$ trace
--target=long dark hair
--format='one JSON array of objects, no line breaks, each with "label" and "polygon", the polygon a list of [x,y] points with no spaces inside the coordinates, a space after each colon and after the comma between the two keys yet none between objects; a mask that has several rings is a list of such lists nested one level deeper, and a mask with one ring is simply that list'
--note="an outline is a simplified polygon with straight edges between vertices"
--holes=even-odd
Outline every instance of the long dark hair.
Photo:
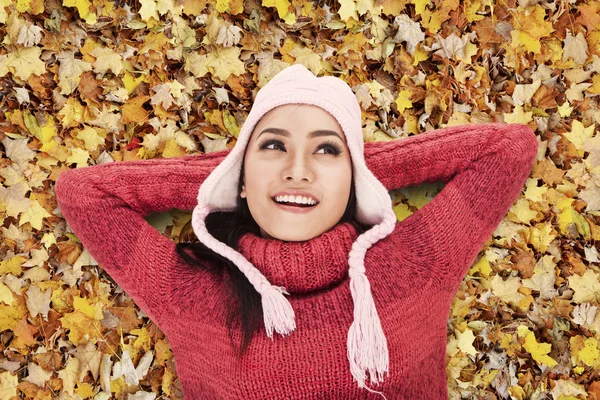
[{"label": "long dark hair", "polygon": [[[201,267],[220,276],[225,270],[229,273],[231,284],[230,290],[238,302],[238,306],[232,303],[228,313],[227,322],[230,341],[235,351],[235,345],[233,341],[233,323],[238,316],[243,334],[241,345],[239,349],[239,358],[246,351],[253,335],[258,329],[263,318],[261,299],[260,295],[245,276],[233,262],[210,249],[200,242],[192,243],[176,243],[176,252],[190,265]],[[246,199],[239,196],[242,189],[243,179],[239,179],[237,205],[234,212],[216,212],[208,214],[205,221],[207,230],[212,236],[237,251],[239,238],[247,232],[260,236],[260,228],[250,213]],[[345,212],[338,223],[350,222],[360,235],[371,227],[364,225],[355,220],[356,200],[354,185],[354,180],[352,180],[350,195]],[[190,249],[199,260],[212,261],[218,268],[210,267],[199,262],[190,256],[184,249]],[[244,172],[244,161],[240,169]]]}]

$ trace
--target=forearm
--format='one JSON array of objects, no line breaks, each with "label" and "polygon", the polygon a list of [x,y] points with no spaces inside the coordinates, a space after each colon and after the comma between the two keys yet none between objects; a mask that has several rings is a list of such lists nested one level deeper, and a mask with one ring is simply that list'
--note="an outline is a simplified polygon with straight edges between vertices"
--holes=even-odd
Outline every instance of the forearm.
[{"label": "forearm", "polygon": [[[107,163],[63,172],[58,180],[78,182],[72,185],[66,184],[60,194],[60,200],[64,203],[77,203],[90,196],[100,196],[108,201],[112,198],[121,201],[141,216],[145,216],[153,212],[163,212],[174,208],[182,210],[192,210],[196,204],[198,191],[200,186],[208,176],[225,157],[230,151],[227,150],[217,152],[164,159],[155,159]],[[77,179],[70,179],[72,175],[77,175]]]},{"label": "forearm", "polygon": [[446,183],[452,179],[456,174],[465,169],[475,160],[492,152],[495,144],[501,140],[507,131],[529,129],[525,124],[514,124],[486,123],[488,124],[473,124],[447,127],[405,138],[384,142],[371,142],[365,143],[365,157],[368,167],[383,184],[389,190],[440,181]]}]

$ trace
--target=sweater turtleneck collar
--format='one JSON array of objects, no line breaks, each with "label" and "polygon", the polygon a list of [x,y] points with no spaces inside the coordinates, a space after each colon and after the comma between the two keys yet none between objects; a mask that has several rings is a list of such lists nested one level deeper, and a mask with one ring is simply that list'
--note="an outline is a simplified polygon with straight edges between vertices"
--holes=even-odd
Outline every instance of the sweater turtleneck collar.
[{"label": "sweater turtleneck collar", "polygon": [[327,288],[342,281],[348,275],[348,257],[353,243],[359,235],[351,223],[345,222],[338,224],[328,231],[316,237],[306,241],[286,241],[263,238],[252,233],[247,233],[241,236],[238,245],[238,251],[263,274],[272,285],[285,287],[289,293],[305,293]]}]

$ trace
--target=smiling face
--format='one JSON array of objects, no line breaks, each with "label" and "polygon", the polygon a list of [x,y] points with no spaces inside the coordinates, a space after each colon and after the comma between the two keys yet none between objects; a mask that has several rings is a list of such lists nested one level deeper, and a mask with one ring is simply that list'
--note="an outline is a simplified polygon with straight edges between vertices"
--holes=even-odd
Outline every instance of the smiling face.
[{"label": "smiling face", "polygon": [[[243,177],[244,183],[240,196],[247,199],[248,207],[252,216],[260,228],[262,237],[290,241],[304,241],[318,236],[334,227],[343,215],[349,200],[352,181],[352,169],[351,158],[342,129],[335,118],[325,110],[317,106],[302,104],[286,104],[275,108],[266,113],[255,127],[245,152]],[[288,192],[302,192],[304,196],[316,200],[317,204],[311,207],[288,206],[277,203],[273,197]]]}]

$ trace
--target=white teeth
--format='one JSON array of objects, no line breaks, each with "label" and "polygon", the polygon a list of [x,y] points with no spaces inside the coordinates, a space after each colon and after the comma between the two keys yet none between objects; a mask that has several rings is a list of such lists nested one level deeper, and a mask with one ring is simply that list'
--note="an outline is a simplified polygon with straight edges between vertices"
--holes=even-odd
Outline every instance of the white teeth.
[{"label": "white teeth", "polygon": [[300,204],[304,204],[315,205],[316,201],[307,197],[299,196],[283,195],[285,196],[279,196],[275,197],[275,200],[280,203],[285,202],[295,203]]}]

